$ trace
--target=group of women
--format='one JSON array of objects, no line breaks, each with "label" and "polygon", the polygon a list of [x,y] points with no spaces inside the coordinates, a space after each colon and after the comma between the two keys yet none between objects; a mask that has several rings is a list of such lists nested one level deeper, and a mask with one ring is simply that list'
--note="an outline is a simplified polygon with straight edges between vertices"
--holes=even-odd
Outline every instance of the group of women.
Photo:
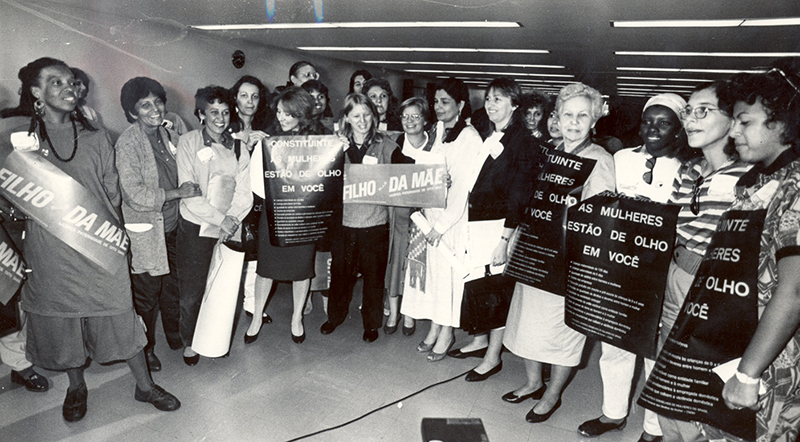
[{"label": "group of women", "polygon": [[[375,341],[382,325],[385,333],[414,334],[417,320],[430,320],[431,327],[416,349],[434,363],[446,357],[482,359],[465,380],[478,383],[501,371],[503,347],[525,360],[526,377],[520,387],[501,396],[509,403],[536,400],[525,419],[533,423],[546,421],[561,405],[562,393],[583,352],[586,337],[564,324],[564,297],[517,282],[507,286],[508,313],[490,320],[465,309],[465,282],[502,272],[527,209],[544,149],[553,149],[596,161],[579,194],[582,200],[607,190],[680,206],[675,252],[668,272],[659,348],[675,322],[722,213],[732,207],[749,207],[760,202],[767,210],[759,259],[759,326],[732,379],[727,382],[722,396],[729,408],[758,408],[758,436],[764,440],[795,440],[797,430],[800,302],[798,182],[800,178],[800,78],[793,72],[776,68],[765,74],[745,74],[699,87],[687,101],[673,93],[653,96],[644,107],[640,132],[644,145],[612,154],[592,142],[592,129],[604,113],[600,92],[579,82],[562,88],[550,113],[546,96],[524,93],[512,79],[498,78],[487,87],[482,115],[472,115],[468,88],[458,79],[446,79],[435,88],[432,105],[416,96],[397,105],[388,81],[355,71],[338,120],[334,122],[326,88],[312,64],[302,61],[291,67],[288,83],[272,95],[259,79],[245,75],[230,88],[208,86],[197,90],[194,109],[202,128],[190,132],[168,117],[166,90],[155,80],[140,76],[125,82],[120,95],[121,108],[130,124],[112,147],[96,113],[79,101],[77,78],[64,62],[44,57],[23,67],[20,105],[3,114],[27,117],[20,129],[38,137],[40,156],[82,185],[128,228],[131,264],[111,275],[30,219],[24,254],[32,272],[22,290],[23,304],[28,314],[28,354],[34,365],[68,372],[70,383],[62,412],[69,422],[85,415],[87,391],[82,375],[87,356],[100,363],[126,359],[138,382],[134,397],[168,411],[180,407],[179,400],[153,383],[148,372],[162,368],[153,350],[159,308],[169,347],[183,350],[186,365],[199,363],[192,341],[215,245],[240,234],[243,221],[259,229],[258,253],[244,277],[253,317],[243,338],[247,345],[256,341],[263,323],[272,319],[262,313],[274,281],[291,281],[293,297],[292,340],[302,344],[306,336],[303,321],[318,244],[278,248],[269,243],[270,224],[260,214],[267,198],[262,179],[251,179],[251,170],[261,161],[259,143],[272,136],[337,134],[345,143],[346,164],[423,163],[447,166],[446,207],[416,210],[369,204],[345,204],[326,241],[332,257],[327,320],[319,331],[329,335],[347,318],[356,280],[363,277],[361,313],[365,342]],[[589,437],[625,427],[636,355],[603,343],[600,364],[603,386],[602,416],[579,425],[579,433]],[[641,440],[699,440],[734,437],[710,426],[677,421],[647,411]],[[454,351],[454,330],[469,322],[471,341]],[[465,279],[444,254],[454,255],[471,272]],[[767,395],[758,395],[758,378],[767,386]],[[654,361],[644,361],[648,374]],[[389,317],[383,322],[384,301]]]}]

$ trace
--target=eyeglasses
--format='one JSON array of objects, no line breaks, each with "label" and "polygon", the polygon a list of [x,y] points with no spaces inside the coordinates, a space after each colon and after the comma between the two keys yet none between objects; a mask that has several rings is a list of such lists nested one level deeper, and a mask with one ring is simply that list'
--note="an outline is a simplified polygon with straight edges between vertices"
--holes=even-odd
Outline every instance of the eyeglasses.
[{"label": "eyeglasses", "polygon": [[692,197],[690,203],[690,208],[691,212],[695,215],[699,215],[700,209],[700,203],[699,198],[701,190],[701,187],[704,181],[704,177],[700,175],[695,182],[692,189]]},{"label": "eyeglasses", "polygon": [[653,180],[653,170],[656,163],[657,157],[649,157],[646,161],[646,165],[647,171],[643,175],[642,179],[646,184],[651,185]]},{"label": "eyeglasses", "polygon": [[422,119],[422,115],[418,114],[403,114],[400,118],[404,121],[409,121],[416,122]]},{"label": "eyeglasses", "polygon": [[700,106],[694,109],[689,106],[684,107],[686,108],[681,109],[679,113],[682,120],[688,119],[692,115],[698,120],[706,118],[709,112],[720,111],[720,108],[715,108],[704,106]]}]

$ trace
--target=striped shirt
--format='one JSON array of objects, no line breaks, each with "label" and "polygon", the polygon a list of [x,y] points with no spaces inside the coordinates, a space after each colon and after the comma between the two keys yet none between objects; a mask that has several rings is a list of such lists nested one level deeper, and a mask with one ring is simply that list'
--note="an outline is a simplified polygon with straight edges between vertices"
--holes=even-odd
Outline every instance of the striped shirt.
[{"label": "striped shirt", "polygon": [[[740,176],[744,174],[752,165],[740,161],[730,162],[719,169],[704,177],[699,186],[695,187],[707,162],[703,157],[697,161],[686,163],[680,169],[673,185],[674,189],[671,202],[681,206],[676,229],[676,244],[684,246],[690,251],[703,256],[706,251],[711,238],[716,230],[720,217],[731,205],[735,198],[735,186]],[[691,202],[694,197],[699,204],[699,212],[696,216],[691,209]]]}]

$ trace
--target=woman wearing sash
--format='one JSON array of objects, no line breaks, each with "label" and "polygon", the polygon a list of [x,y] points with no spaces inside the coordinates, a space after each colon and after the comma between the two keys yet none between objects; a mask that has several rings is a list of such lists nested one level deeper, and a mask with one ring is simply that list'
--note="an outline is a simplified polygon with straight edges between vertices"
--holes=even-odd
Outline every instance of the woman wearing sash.
[{"label": "woman wearing sash", "polygon": [[[452,329],[460,327],[461,304],[464,287],[464,275],[456,271],[437,249],[440,244],[450,249],[462,261],[466,256],[467,242],[467,208],[469,193],[480,165],[478,159],[483,143],[477,131],[465,123],[471,113],[468,87],[461,81],[453,78],[442,81],[437,87],[434,97],[434,107],[439,123],[434,134],[442,142],[435,142],[430,152],[444,157],[450,179],[452,183],[447,192],[445,208],[426,208],[422,212],[432,229],[426,236],[427,248],[424,280],[417,279],[416,290],[411,284],[414,280],[407,277],[404,293],[403,312],[416,319],[431,319],[431,329],[417,348],[420,352],[429,352],[427,357],[430,362],[436,362],[444,358],[455,341]],[[413,268],[414,263],[410,261],[408,266]]]},{"label": "woman wearing sash", "polygon": [[[200,187],[194,182],[184,182],[179,187],[175,156],[178,134],[161,126],[165,116],[166,92],[160,83],[148,77],[136,77],[125,83],[121,91],[120,100],[126,119],[133,124],[121,134],[115,146],[117,168],[119,172],[123,216],[128,228],[132,254],[131,269],[135,308],[145,323],[148,341],[145,352],[151,371],[160,371],[161,363],[154,352],[156,319],[160,310],[166,337],[170,348],[177,349],[182,347],[179,329],[180,306],[175,267],[179,199],[200,196]],[[134,229],[132,225],[139,225],[141,229]]]},{"label": "woman wearing sash", "polygon": [[[669,202],[678,169],[691,151],[686,143],[679,112],[686,107],[686,100],[675,94],[668,93],[654,96],[646,102],[642,114],[639,135],[644,142],[642,146],[618,151],[614,156],[617,192],[630,197],[643,197],[662,204]],[[601,345],[602,353],[599,362],[601,377],[603,384],[603,416],[585,422],[577,429],[582,435],[590,437],[598,436],[608,431],[622,429],[626,424],[631,386],[635,375],[636,355],[602,341]],[[649,410],[645,410],[643,432],[640,441],[650,442],[662,437],[657,415]],[[645,376],[649,376],[655,360],[644,359]]]},{"label": "woman wearing sash", "polygon": [[[143,327],[134,310],[127,259],[119,255],[119,267],[111,273],[63,241],[47,228],[29,218],[26,228],[27,233],[24,245],[24,257],[31,272],[21,291],[22,303],[27,314],[27,356],[32,363],[49,370],[66,371],[69,383],[62,411],[65,420],[72,422],[82,419],[87,411],[87,388],[84,373],[88,358],[98,363],[126,360],[136,380],[135,400],[151,403],[160,410],[169,411],[179,408],[181,402],[152,382],[143,349],[147,342]],[[29,154],[57,169],[68,180],[82,187],[91,198],[81,205],[102,207],[121,224],[120,205],[121,201],[113,150],[104,131],[95,129],[76,107],[78,102],[72,72],[64,62],[50,58],[42,58],[28,64],[18,72],[22,83],[19,111],[32,117],[31,124],[19,129],[25,133],[35,133],[38,138],[38,148]],[[3,142],[4,156],[11,152],[10,142],[6,138]]]},{"label": "woman wearing sash", "polygon": [[[259,227],[258,262],[256,273],[254,311],[259,312],[263,310],[272,287],[274,280],[285,281],[292,281],[293,303],[293,311],[291,323],[292,341],[299,344],[305,341],[305,333],[303,323],[303,310],[310,287],[310,281],[314,276],[315,243],[294,246],[277,247],[270,244],[270,229],[268,218],[265,214],[261,218]],[[275,110],[276,120],[267,130],[268,136],[309,135],[325,135],[327,130],[312,117],[313,99],[304,89],[297,87],[288,87],[280,92],[275,101]],[[244,337],[245,344],[255,343],[261,328],[262,322],[255,315]],[[267,199],[261,212],[267,214]]]},{"label": "woman wearing sash", "polygon": [[181,308],[180,331],[184,346],[184,362],[191,367],[199,362],[199,355],[191,347],[215,246],[218,242],[230,239],[239,229],[241,222],[252,208],[252,196],[249,173],[249,153],[229,133],[230,116],[235,104],[228,89],[217,86],[208,86],[197,90],[195,97],[195,113],[203,125],[201,129],[195,130],[181,136],[176,157],[178,169],[178,182],[197,182],[202,192],[201,196],[181,199],[177,244],[177,266]]},{"label": "woman wearing sash", "polygon": [[[536,423],[545,421],[561,406],[561,394],[572,371],[580,362],[586,336],[566,326],[564,316],[565,297],[517,282],[508,317],[504,344],[511,351],[525,360],[527,383],[501,397],[507,402],[518,403],[528,398],[541,399],[526,415],[527,422]],[[615,190],[614,159],[601,147],[591,143],[591,130],[602,115],[603,99],[598,91],[579,82],[563,87],[557,98],[556,111],[564,141],[554,149],[597,161],[582,187],[580,201],[604,191]],[[546,387],[542,379],[542,364],[552,364],[550,384]]]},{"label": "woman wearing sash", "polygon": [[[530,194],[530,188],[538,165],[540,152],[518,109],[521,103],[522,94],[519,85],[509,78],[498,78],[490,83],[485,96],[485,109],[490,122],[488,133],[482,133],[483,144],[476,162],[481,165],[468,200],[468,226],[467,263],[474,273],[482,275],[487,264],[493,266],[492,274],[499,273],[506,262],[509,240],[520,220]],[[462,348],[450,351],[447,355],[457,358],[477,357],[482,358],[481,363],[466,375],[465,380],[469,382],[482,381],[499,372],[502,368],[501,355],[505,323],[489,323],[480,315],[468,319],[476,325],[472,331],[477,331],[472,341]],[[461,325],[465,324],[464,309],[459,319]],[[501,295],[510,298],[510,291]],[[465,300],[470,301],[467,294]]]}]

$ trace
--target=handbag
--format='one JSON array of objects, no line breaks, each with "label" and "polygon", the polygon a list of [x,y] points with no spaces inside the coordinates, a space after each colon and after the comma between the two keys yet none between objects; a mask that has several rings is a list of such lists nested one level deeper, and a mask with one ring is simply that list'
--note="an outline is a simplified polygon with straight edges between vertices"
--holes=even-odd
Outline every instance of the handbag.
[{"label": "handbag", "polygon": [[471,334],[481,333],[505,326],[515,285],[515,281],[500,274],[492,275],[488,263],[485,267],[485,277],[465,283],[461,309],[461,328]]}]

